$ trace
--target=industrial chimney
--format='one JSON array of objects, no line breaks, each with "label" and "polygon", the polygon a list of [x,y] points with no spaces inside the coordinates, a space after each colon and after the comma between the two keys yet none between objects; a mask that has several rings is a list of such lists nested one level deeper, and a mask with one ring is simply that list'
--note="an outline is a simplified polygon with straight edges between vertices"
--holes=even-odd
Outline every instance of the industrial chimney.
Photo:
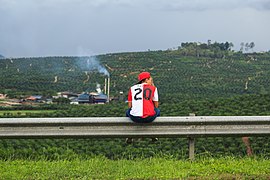
[{"label": "industrial chimney", "polygon": [[109,102],[110,94],[110,77],[106,77],[108,78],[105,78],[104,83],[104,94],[108,95],[107,96],[107,102]]},{"label": "industrial chimney", "polygon": [[108,88],[107,86],[107,91],[108,103],[110,100],[110,77],[108,77],[108,86],[107,84]]},{"label": "industrial chimney", "polygon": [[104,94],[107,94],[107,79],[105,77],[104,88]]}]

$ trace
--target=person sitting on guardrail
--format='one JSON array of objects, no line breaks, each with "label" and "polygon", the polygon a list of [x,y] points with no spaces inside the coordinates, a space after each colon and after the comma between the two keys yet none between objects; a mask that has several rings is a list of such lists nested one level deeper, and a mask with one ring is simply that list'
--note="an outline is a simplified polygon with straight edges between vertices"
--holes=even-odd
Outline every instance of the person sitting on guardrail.
[{"label": "person sitting on guardrail", "polygon": [[[154,86],[153,79],[150,74],[149,72],[143,72],[138,75],[138,78],[139,82],[135,85],[134,85],[129,89],[128,96],[128,105],[129,109],[126,112],[126,116],[130,118],[133,121],[137,123],[149,123],[153,121],[154,121],[157,116],[160,116],[160,111],[158,108],[159,103],[158,100],[158,91],[156,87]],[[127,138],[127,143],[132,142],[132,138]],[[155,138],[151,140],[157,140],[157,138]]]}]

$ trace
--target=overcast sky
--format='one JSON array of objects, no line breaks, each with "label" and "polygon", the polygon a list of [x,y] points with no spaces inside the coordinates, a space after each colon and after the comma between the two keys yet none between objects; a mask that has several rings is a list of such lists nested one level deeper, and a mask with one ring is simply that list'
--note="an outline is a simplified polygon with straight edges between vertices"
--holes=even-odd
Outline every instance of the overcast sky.
[{"label": "overcast sky", "polygon": [[76,55],[93,55],[118,52],[143,51],[149,50],[163,50],[179,46],[183,42],[206,42],[209,38],[213,42],[223,42],[227,41],[231,42],[235,45],[235,49],[239,51],[241,42],[255,42],[255,51],[266,51],[270,50],[270,0],[0,0],[0,54],[9,57],[14,57]]}]

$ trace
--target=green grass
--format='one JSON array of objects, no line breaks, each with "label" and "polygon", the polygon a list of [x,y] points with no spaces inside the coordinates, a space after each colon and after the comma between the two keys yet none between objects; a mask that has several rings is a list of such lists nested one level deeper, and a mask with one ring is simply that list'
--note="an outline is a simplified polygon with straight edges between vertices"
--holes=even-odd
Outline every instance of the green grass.
[{"label": "green grass", "polygon": [[6,110],[4,111],[0,111],[0,116],[2,116],[6,114],[18,115],[22,116],[21,115],[23,116],[27,114],[28,113],[38,114],[43,113],[53,113],[57,110]]},{"label": "green grass", "polygon": [[251,179],[270,179],[270,160],[262,158],[242,158],[226,157],[214,159],[212,158],[201,158],[195,161],[160,158],[137,159],[133,160],[109,160],[103,157],[96,157],[88,160],[81,160],[77,159],[73,160],[45,161],[47,160],[30,161],[24,160],[14,160],[0,161],[0,179],[174,179],[179,179],[183,178],[188,179]]}]

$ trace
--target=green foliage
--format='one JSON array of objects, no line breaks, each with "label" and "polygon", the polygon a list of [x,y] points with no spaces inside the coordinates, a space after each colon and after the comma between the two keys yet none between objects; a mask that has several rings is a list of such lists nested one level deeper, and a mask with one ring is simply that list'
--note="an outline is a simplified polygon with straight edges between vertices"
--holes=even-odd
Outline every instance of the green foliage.
[{"label": "green foliage", "polygon": [[[185,138],[160,138],[158,142],[152,143],[150,138],[136,139],[134,143],[130,145],[126,144],[125,139],[116,139],[35,139],[31,140],[21,139],[16,140],[8,139],[0,139],[0,160],[10,159],[14,160],[19,159],[29,159],[34,160],[45,159],[49,160],[72,159],[76,158],[85,159],[101,155],[110,159],[116,160],[121,159],[126,159],[147,158],[165,156],[183,160],[188,158],[188,140]],[[246,155],[246,150],[240,138],[224,137],[212,137],[210,138],[200,138],[196,139],[196,156],[198,157],[206,155],[212,157],[228,156],[243,157]],[[270,137],[251,137],[251,144],[255,156],[263,156],[266,158],[270,158],[270,152],[269,147],[270,141]]]},{"label": "green foliage", "polygon": [[[102,66],[106,67],[111,76],[111,96],[118,96],[121,90],[126,95],[130,86],[137,82],[137,75],[142,71],[150,71],[159,90],[161,101],[169,103],[174,102],[180,102],[183,100],[225,97],[247,94],[268,94],[270,91],[269,80],[270,72],[269,65],[270,53],[261,53],[243,54],[239,52],[233,52],[228,50],[228,43],[216,43],[209,45],[204,44],[188,43],[192,45],[183,46],[177,50],[108,54],[96,56],[100,61]],[[0,92],[6,93],[11,97],[19,97],[23,95],[40,94],[45,96],[49,96],[61,91],[71,91],[79,93],[88,90],[95,90],[96,83],[104,84],[104,75],[99,73],[94,69],[87,69],[86,65],[88,57],[41,57],[39,58],[25,58],[3,59],[0,62]]]},{"label": "green foliage", "polygon": [[[254,115],[252,116],[266,115],[270,115],[270,94],[266,94],[264,95],[249,95],[235,96],[231,98],[218,98],[214,99],[194,100],[184,100],[180,102],[176,103],[166,103],[161,102],[160,106],[161,112],[161,116],[187,116],[191,113],[194,113],[199,116],[227,116],[225,115],[237,116]],[[106,104],[77,105],[53,104],[50,105],[32,106],[0,107],[0,117],[33,117],[31,116],[40,117],[121,117],[125,116],[125,112],[127,109],[127,104],[120,102],[113,102]]]}]

